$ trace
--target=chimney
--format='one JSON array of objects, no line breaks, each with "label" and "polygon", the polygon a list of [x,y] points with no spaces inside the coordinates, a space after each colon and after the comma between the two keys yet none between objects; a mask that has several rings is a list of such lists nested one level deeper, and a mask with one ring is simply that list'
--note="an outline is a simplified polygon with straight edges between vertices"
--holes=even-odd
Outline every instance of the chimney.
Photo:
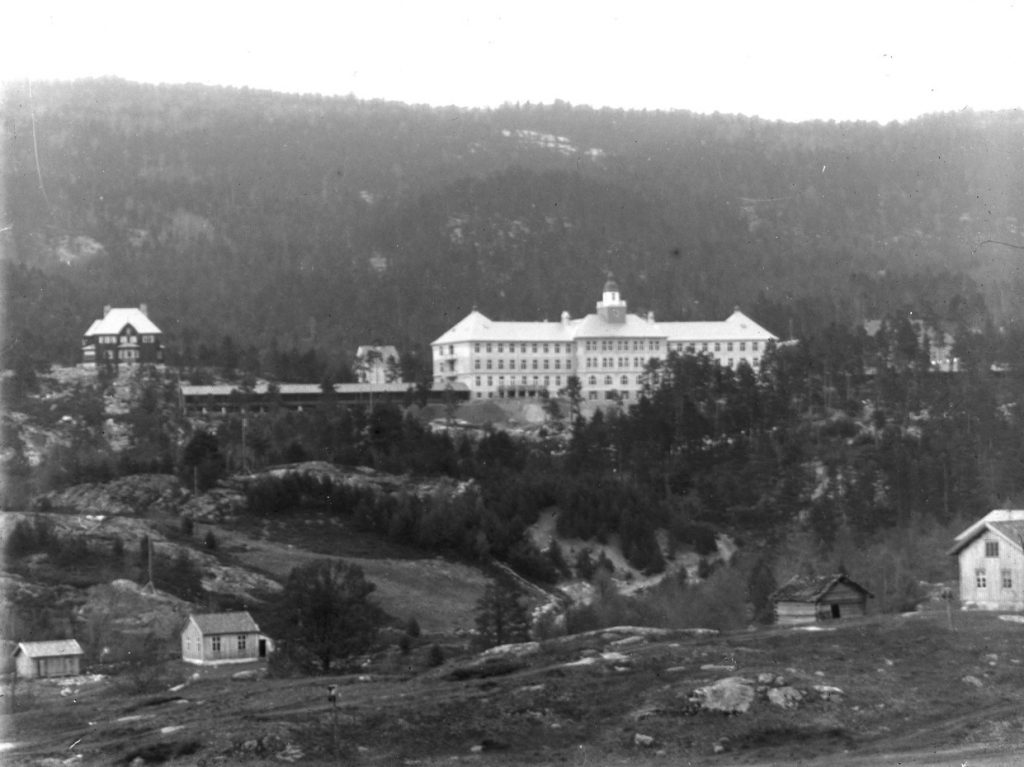
[{"label": "chimney", "polygon": [[647,320],[650,324],[655,322],[655,316],[653,311],[648,311],[647,316]]},{"label": "chimney", "polygon": [[140,303],[139,308],[142,314],[148,317],[148,308],[146,303]]},{"label": "chimney", "polygon": [[103,315],[103,317],[106,317],[109,313],[110,312],[112,307],[109,304],[104,306]]},{"label": "chimney", "polygon": [[570,322],[570,315],[568,311],[563,311],[561,314],[561,321],[563,325],[568,325]]}]

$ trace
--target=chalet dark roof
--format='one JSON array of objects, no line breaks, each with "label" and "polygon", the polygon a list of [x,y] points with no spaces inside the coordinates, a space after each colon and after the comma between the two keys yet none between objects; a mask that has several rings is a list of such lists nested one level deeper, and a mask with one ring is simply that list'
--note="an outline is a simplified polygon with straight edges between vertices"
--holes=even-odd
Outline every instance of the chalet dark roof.
[{"label": "chalet dark roof", "polygon": [[773,601],[802,602],[815,603],[819,601],[835,586],[841,583],[861,592],[870,597],[874,597],[871,593],[858,584],[841,574],[834,574],[814,577],[795,575],[772,594]]},{"label": "chalet dark roof", "polygon": [[247,611],[232,612],[205,614],[194,614],[190,616],[204,635],[259,632],[259,627]]}]

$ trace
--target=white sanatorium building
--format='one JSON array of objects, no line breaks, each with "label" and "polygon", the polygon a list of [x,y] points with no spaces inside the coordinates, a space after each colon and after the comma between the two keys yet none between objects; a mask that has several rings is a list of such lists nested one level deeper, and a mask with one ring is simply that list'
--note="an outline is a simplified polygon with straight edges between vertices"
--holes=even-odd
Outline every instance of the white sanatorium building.
[{"label": "white sanatorium building", "polygon": [[614,280],[609,279],[594,313],[574,320],[564,311],[559,322],[492,321],[475,309],[432,343],[434,381],[438,383],[464,383],[474,398],[531,397],[547,392],[553,394],[565,386],[570,375],[578,376],[585,400],[610,399],[617,394],[625,400],[637,400],[642,388],[641,378],[645,367],[652,358],[663,360],[672,352],[706,353],[722,365],[734,368],[744,361],[756,369],[769,342],[778,339],[738,310],[722,322],[656,322],[651,314],[646,317],[630,314]]}]

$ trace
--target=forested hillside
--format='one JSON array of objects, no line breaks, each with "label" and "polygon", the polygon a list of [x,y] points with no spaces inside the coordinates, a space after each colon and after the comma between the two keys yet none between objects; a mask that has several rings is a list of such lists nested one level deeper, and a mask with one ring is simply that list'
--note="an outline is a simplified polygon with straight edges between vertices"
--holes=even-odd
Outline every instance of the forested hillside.
[{"label": "forested hillside", "polygon": [[444,109],[200,86],[156,86],[103,80],[56,84],[10,85],[3,98],[5,211],[1,237],[9,345],[6,360],[75,361],[80,333],[105,305],[148,304],[154,319],[168,334],[172,361],[220,363],[233,356],[241,366],[271,372],[276,360],[314,353],[313,367],[333,366],[336,376],[358,343],[394,342],[410,359],[475,304],[491,317],[528,319],[589,312],[607,270],[614,270],[633,309],[651,309],[665,319],[720,319],[737,303],[777,334],[806,337],[833,321],[844,325],[905,310],[981,328],[989,318],[1009,327],[1023,318],[1021,256],[1018,214],[1024,207],[1024,116],[1017,113],[939,115],[904,124],[842,123],[787,124],[737,116],[601,110],[566,105],[511,105],[495,110]]}]

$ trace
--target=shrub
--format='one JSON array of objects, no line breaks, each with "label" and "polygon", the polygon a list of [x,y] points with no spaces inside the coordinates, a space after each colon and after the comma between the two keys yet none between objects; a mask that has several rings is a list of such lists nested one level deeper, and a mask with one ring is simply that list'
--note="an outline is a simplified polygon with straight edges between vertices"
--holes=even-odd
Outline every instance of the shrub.
[{"label": "shrub", "polygon": [[406,624],[405,631],[406,635],[412,638],[418,638],[421,634],[421,629],[415,617],[410,617]]},{"label": "shrub", "polygon": [[442,665],[445,660],[444,654],[442,648],[436,643],[431,646],[428,655],[428,665],[431,667],[436,667]]}]

